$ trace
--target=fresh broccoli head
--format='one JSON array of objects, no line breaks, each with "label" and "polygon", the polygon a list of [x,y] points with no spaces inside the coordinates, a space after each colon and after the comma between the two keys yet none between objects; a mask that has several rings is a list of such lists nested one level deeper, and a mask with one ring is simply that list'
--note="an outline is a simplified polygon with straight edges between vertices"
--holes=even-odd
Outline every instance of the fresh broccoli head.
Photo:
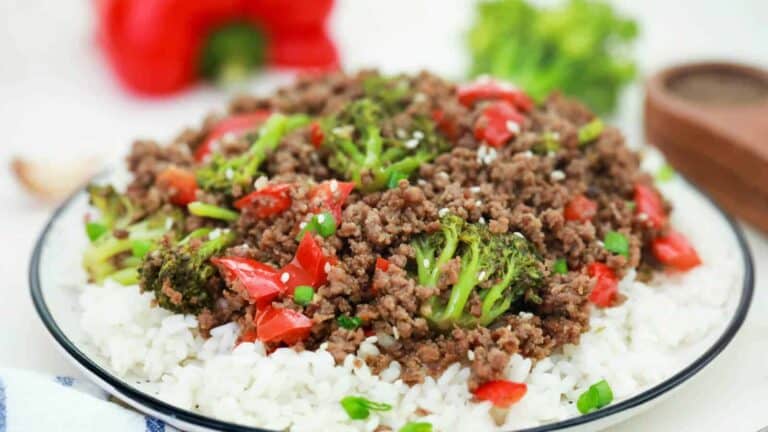
[{"label": "fresh broccoli head", "polygon": [[310,119],[304,115],[287,116],[277,113],[271,115],[260,129],[257,137],[248,151],[235,157],[227,158],[220,154],[214,154],[210,161],[196,173],[197,180],[200,187],[207,191],[231,194],[233,187],[248,187],[256,177],[262,163],[271,152],[275,150],[284,136],[289,132],[308,123]]},{"label": "fresh broccoli head", "polygon": [[166,243],[146,256],[139,270],[141,290],[154,292],[157,303],[163,308],[179,313],[198,313],[204,308],[212,306],[213,298],[208,289],[208,282],[217,272],[216,268],[209,262],[210,258],[219,253],[234,242],[236,236],[234,232],[227,230],[218,230],[210,232],[193,232],[190,237],[175,244]]},{"label": "fresh broccoli head", "polygon": [[86,230],[91,241],[83,256],[83,265],[91,281],[99,283],[110,277],[124,284],[137,283],[137,267],[142,257],[151,250],[164,235],[174,233],[174,228],[182,226],[183,213],[176,209],[161,211],[143,220],[135,220],[137,214],[127,197],[119,193],[111,186],[90,185],[88,189],[91,204],[98,210],[99,219],[86,221]]},{"label": "fresh broccoli head", "polygon": [[323,145],[331,151],[329,166],[347,179],[353,181],[357,187],[366,192],[385,189],[392,177],[406,178],[424,163],[433,159],[448,148],[447,142],[435,132],[434,125],[430,120],[423,118],[416,118],[413,130],[395,138],[384,137],[381,132],[381,125],[387,114],[383,105],[371,98],[363,98],[348,105],[338,116],[326,120],[324,127],[326,138]]},{"label": "fresh broccoli head", "polygon": [[[460,258],[460,269],[456,280],[447,296],[435,296],[423,304],[421,314],[439,329],[448,329],[454,326],[468,327],[478,325],[487,326],[509,309],[515,301],[524,295],[535,297],[535,290],[541,278],[541,262],[528,242],[521,236],[514,234],[492,234],[485,225],[468,223],[454,215],[448,215],[441,220],[441,231],[420,237],[411,244],[415,251],[418,283],[423,286],[436,287],[447,263],[456,258]],[[469,312],[467,304],[474,292],[482,302],[481,314],[477,317]]]}]

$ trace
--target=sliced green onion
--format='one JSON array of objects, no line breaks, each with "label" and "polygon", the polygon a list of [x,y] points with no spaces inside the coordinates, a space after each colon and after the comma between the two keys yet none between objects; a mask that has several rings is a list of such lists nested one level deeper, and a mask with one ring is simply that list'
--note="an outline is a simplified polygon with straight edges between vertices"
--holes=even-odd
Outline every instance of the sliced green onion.
[{"label": "sliced green onion", "polygon": [[154,244],[151,240],[141,239],[131,240],[131,247],[132,255],[138,258],[142,258],[148,254]]},{"label": "sliced green onion", "polygon": [[85,225],[86,233],[90,241],[93,242],[95,241],[107,232],[108,230],[107,226],[101,223],[97,222],[87,222]]},{"label": "sliced green onion", "polygon": [[613,393],[607,381],[602,380],[589,387],[590,388],[580,395],[577,403],[577,407],[580,413],[586,414],[594,410],[599,409],[611,403],[613,399]]},{"label": "sliced green onion", "polygon": [[387,186],[389,189],[393,189],[398,187],[400,180],[407,180],[409,176],[405,174],[397,171],[395,171],[390,174],[388,181]]},{"label": "sliced green onion", "polygon": [[302,285],[296,287],[294,291],[294,301],[298,304],[304,306],[308,305],[312,300],[314,296],[314,289],[310,286],[306,285]]},{"label": "sliced green onion", "polygon": [[139,273],[137,267],[130,267],[118,271],[112,274],[108,277],[123,285],[136,285],[139,281]]},{"label": "sliced green onion", "polygon": [[567,261],[563,258],[559,258],[554,262],[553,269],[554,273],[559,274],[567,274],[568,272],[568,268]]},{"label": "sliced green onion", "polygon": [[409,422],[399,429],[399,432],[432,432],[433,430],[432,424],[427,422]]},{"label": "sliced green onion", "polygon": [[625,205],[629,211],[634,211],[636,207],[636,203],[634,201],[630,200],[626,201],[625,200]]},{"label": "sliced green onion", "polygon": [[337,321],[340,327],[350,330],[354,330],[358,328],[362,324],[362,320],[358,317],[354,316],[350,317],[351,316],[342,315],[337,318]]},{"label": "sliced green onion", "polygon": [[190,202],[187,207],[190,213],[197,216],[232,222],[238,219],[240,215],[239,213],[232,210],[201,202]]},{"label": "sliced green onion", "polygon": [[314,232],[320,235],[324,238],[326,238],[336,233],[336,221],[334,216],[329,212],[325,212],[313,216],[300,231],[296,238],[299,242],[306,232]]},{"label": "sliced green onion", "polygon": [[370,416],[370,411],[388,411],[392,409],[392,406],[388,404],[371,401],[365,398],[356,396],[346,396],[339,402],[352,420],[361,420],[366,419]]},{"label": "sliced green onion", "polygon": [[329,212],[324,212],[313,217],[316,223],[317,231],[324,239],[336,233],[336,221],[334,216]]},{"label": "sliced green onion", "polygon": [[580,145],[584,145],[593,141],[597,139],[602,133],[604,129],[604,125],[601,119],[596,118],[580,128],[578,132],[578,139]]},{"label": "sliced green onion", "polygon": [[622,234],[618,232],[614,231],[610,231],[605,234],[604,241],[604,245],[605,249],[611,252],[628,257],[629,253],[629,243],[627,238]]},{"label": "sliced green onion", "polygon": [[672,166],[665,164],[660,167],[656,173],[655,177],[658,182],[667,182],[673,179],[676,173]]}]

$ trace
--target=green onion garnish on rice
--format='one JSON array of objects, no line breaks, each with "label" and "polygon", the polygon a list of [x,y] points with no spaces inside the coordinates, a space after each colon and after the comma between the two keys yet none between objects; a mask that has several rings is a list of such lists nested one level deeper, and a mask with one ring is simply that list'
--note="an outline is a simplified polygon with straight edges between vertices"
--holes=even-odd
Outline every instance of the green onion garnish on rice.
[{"label": "green onion garnish on rice", "polygon": [[594,410],[599,409],[611,403],[613,399],[613,394],[611,389],[606,380],[602,380],[589,387],[589,389],[580,395],[577,403],[577,407],[580,413],[586,414]]},{"label": "green onion garnish on rice", "polygon": [[99,238],[108,231],[107,226],[101,223],[97,222],[87,222],[85,225],[87,235],[90,241],[93,242]]},{"label": "green onion garnish on rice", "polygon": [[370,416],[370,411],[388,411],[392,409],[391,405],[384,403],[375,402],[362,397],[354,396],[346,396],[339,402],[352,420],[361,420],[366,419]]},{"label": "green onion garnish on rice", "polygon": [[611,252],[628,257],[629,253],[629,243],[627,238],[622,234],[618,232],[614,231],[610,231],[605,234],[604,241],[604,245],[605,249]]},{"label": "green onion garnish on rice", "polygon": [[655,177],[658,182],[667,182],[673,179],[676,173],[672,166],[668,164],[663,164],[657,171]]},{"label": "green onion garnish on rice", "polygon": [[410,422],[406,424],[401,428],[400,428],[398,432],[433,432],[432,424],[427,422]]}]

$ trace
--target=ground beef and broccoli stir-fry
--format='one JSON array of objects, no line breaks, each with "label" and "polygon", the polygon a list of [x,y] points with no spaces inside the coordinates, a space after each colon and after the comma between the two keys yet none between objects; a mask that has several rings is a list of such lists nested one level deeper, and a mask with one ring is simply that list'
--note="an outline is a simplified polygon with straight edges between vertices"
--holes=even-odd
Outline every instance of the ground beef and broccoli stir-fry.
[{"label": "ground beef and broccoli stir-fry", "polygon": [[366,359],[375,372],[398,360],[405,383],[416,383],[458,361],[472,368],[471,388],[501,377],[512,353],[540,359],[566,344],[575,344],[589,326],[590,307],[611,307],[623,301],[617,281],[631,269],[648,278],[655,266],[667,265],[683,270],[695,266],[699,259],[683,237],[667,228],[668,207],[617,130],[605,125],[582,105],[556,95],[537,105],[517,89],[489,80],[458,86],[428,73],[388,78],[369,71],[351,75],[340,74],[304,78],[268,97],[241,97],[233,101],[226,115],[210,115],[199,129],[187,129],[166,147],[152,141],[136,141],[126,163],[134,177],[124,193],[96,184],[88,189],[96,211],[85,225],[92,242],[84,257],[84,266],[94,283],[109,278],[153,292],[158,306],[174,312],[196,314],[203,335],[216,326],[234,321],[241,327],[240,341],[262,341],[271,349],[287,345],[299,350],[325,348],[340,362],[368,337],[376,336],[379,353]]}]

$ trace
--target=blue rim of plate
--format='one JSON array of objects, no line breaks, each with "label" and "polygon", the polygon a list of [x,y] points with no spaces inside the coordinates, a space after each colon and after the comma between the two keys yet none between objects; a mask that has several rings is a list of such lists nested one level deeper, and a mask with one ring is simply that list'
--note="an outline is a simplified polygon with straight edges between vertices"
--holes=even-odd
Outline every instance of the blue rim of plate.
[{"label": "blue rim of plate", "polygon": [[[278,432],[256,427],[247,426],[216,419],[179,408],[134,388],[96,363],[84,353],[68,338],[55,321],[48,308],[42,293],[39,270],[43,246],[48,235],[57,219],[85,189],[81,188],[64,201],[54,212],[43,229],[37,240],[30,260],[29,273],[30,293],[37,312],[43,323],[56,342],[81,366],[107,384],[123,398],[130,400],[157,413],[177,419],[188,424],[211,429],[238,432]],[[744,264],[744,276],[740,298],[734,314],[725,330],[712,346],[694,361],[682,370],[658,384],[630,398],[591,413],[540,426],[514,431],[518,432],[541,432],[562,430],[600,420],[640,406],[667,393],[692,377],[719,355],[732,340],[742,325],[747,315],[752,300],[754,288],[754,272],[752,255],[742,230],[736,222],[712,200],[710,196],[689,183],[687,184],[709,201],[727,222],[737,240]]]}]

